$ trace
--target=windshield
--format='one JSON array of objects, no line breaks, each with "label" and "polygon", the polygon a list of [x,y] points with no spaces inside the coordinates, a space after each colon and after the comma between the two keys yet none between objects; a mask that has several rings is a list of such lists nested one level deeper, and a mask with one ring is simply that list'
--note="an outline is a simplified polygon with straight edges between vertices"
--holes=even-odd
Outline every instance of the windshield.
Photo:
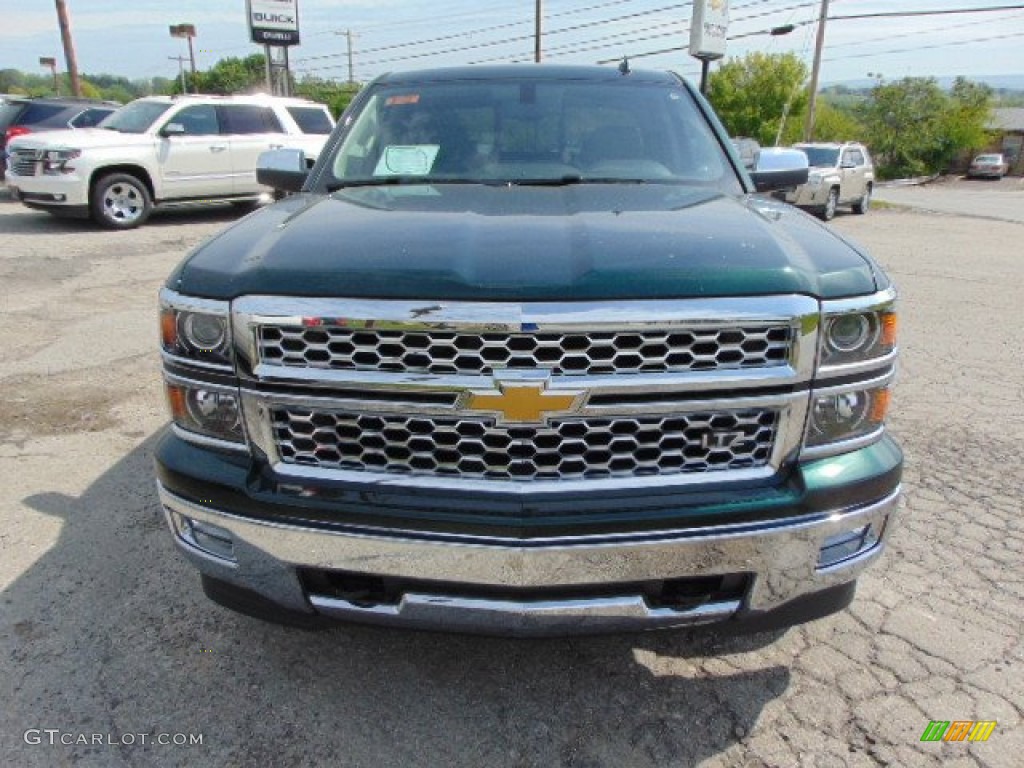
[{"label": "windshield", "polygon": [[1003,158],[999,155],[981,155],[976,158],[974,162],[983,163],[1001,163]]},{"label": "windshield", "polygon": [[610,82],[532,80],[527,78],[375,87],[354,118],[341,146],[331,161],[327,189],[361,185],[411,183],[570,184],[590,181],[688,183],[716,186],[734,193],[742,191],[740,183],[702,114],[684,88],[622,79]]},{"label": "windshield", "polygon": [[144,100],[137,100],[117,110],[99,123],[98,127],[125,133],[141,134],[147,131],[159,117],[169,109],[171,105],[165,102]]},{"label": "windshield", "polygon": [[810,167],[833,167],[837,164],[839,157],[839,148],[797,146],[796,148],[803,152],[807,155]]}]

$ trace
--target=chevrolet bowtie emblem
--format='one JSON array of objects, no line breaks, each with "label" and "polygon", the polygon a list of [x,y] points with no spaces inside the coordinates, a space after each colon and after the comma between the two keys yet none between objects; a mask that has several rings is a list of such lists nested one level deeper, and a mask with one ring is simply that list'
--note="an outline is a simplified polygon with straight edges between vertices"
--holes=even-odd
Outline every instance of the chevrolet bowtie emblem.
[{"label": "chevrolet bowtie emblem", "polygon": [[499,382],[497,384],[500,393],[471,393],[464,407],[469,410],[489,411],[501,414],[500,422],[541,423],[547,415],[555,413],[566,413],[575,410],[578,393],[552,393],[546,391],[546,382]]}]

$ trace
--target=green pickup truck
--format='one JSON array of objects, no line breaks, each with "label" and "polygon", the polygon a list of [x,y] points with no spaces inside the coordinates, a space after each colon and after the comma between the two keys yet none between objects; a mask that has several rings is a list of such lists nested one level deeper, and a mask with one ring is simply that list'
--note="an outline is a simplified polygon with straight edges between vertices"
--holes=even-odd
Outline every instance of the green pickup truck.
[{"label": "green pickup truck", "polygon": [[791,150],[764,150],[748,173],[707,102],[674,74],[617,68],[537,66],[459,68],[384,75],[361,90],[310,171],[300,150],[278,149],[261,157],[259,179],[287,197],[240,220],[187,255],[159,294],[164,381],[173,421],[156,448],[158,490],[175,543],[200,572],[207,596],[243,613],[309,627],[345,620],[405,627],[510,635],[545,635],[698,626],[759,631],[787,626],[840,611],[853,599],[856,579],[883,551],[900,496],[902,452],[884,429],[897,357],[895,289],[870,256],[809,215],[758,193],[795,187],[807,180],[807,156]]}]

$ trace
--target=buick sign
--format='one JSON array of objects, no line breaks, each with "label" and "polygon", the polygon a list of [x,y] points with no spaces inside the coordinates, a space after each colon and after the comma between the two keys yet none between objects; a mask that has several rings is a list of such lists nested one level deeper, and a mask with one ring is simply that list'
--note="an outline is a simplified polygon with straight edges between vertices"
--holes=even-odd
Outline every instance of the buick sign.
[{"label": "buick sign", "polygon": [[247,9],[251,38],[254,43],[279,46],[298,45],[300,41],[298,15],[298,0],[247,0]]}]

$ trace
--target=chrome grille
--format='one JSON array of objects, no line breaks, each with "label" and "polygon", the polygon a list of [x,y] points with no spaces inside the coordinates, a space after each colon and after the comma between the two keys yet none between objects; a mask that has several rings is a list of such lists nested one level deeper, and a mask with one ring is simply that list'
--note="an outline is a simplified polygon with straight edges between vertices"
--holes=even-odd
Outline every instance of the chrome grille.
[{"label": "chrome grille", "polygon": [[33,176],[37,174],[38,162],[37,158],[38,154],[35,150],[17,149],[10,152],[9,163],[9,170],[15,174],[21,176]]},{"label": "chrome grille", "polygon": [[496,425],[492,419],[378,414],[315,410],[306,407],[276,406],[270,409],[272,431],[278,454],[284,463],[330,469],[453,476],[511,481],[547,480],[665,475],[762,467],[768,462],[779,425],[779,411],[764,408],[657,416],[553,419],[546,425]]},{"label": "chrome grille", "polygon": [[790,325],[759,324],[739,327],[661,331],[636,331],[511,333],[375,330],[277,325],[262,325],[258,331],[258,353],[262,364],[302,368],[448,374],[489,374],[498,369],[546,369],[555,374],[569,375],[674,372],[779,367],[788,363],[795,336]]}]

